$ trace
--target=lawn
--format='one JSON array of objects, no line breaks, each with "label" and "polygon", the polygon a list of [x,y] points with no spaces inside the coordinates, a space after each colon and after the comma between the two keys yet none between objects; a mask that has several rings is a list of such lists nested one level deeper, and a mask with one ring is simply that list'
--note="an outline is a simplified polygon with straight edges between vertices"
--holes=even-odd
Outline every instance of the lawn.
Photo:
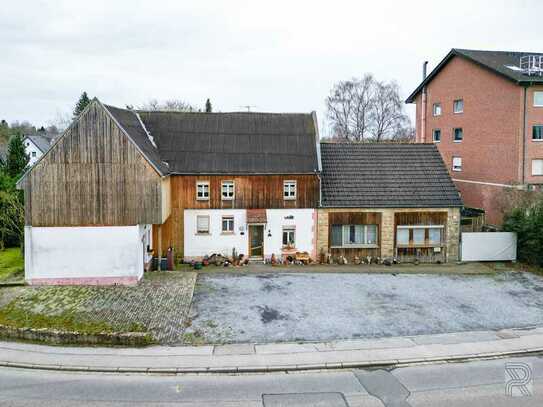
[{"label": "lawn", "polygon": [[14,277],[23,277],[24,269],[24,260],[20,248],[9,248],[0,251],[0,281],[6,280],[10,279],[11,280],[16,278]]}]

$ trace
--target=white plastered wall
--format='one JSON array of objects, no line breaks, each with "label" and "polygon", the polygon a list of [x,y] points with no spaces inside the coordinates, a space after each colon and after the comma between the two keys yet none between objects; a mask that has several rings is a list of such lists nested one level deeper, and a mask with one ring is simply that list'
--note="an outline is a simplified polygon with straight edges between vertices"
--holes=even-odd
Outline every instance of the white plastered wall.
[{"label": "white plastered wall", "polygon": [[[238,254],[248,254],[248,234],[245,209],[217,209],[195,210],[189,209],[184,211],[184,250],[185,260],[198,259],[204,256],[219,253],[231,257],[233,247]],[[267,222],[264,232],[264,254],[267,259],[273,254],[280,257],[282,246],[282,232],[284,226],[294,226],[296,230],[296,250],[301,251],[307,251],[310,255],[315,256],[315,209],[310,209],[266,209]],[[209,216],[210,224],[210,231],[209,235],[196,234],[196,228],[197,216]],[[222,233],[222,216],[234,216],[234,234],[228,234]]]},{"label": "white plastered wall", "polygon": [[32,284],[131,284],[140,280],[143,274],[143,267],[144,245],[143,239],[147,226],[93,227],[37,227],[25,226],[25,279]]}]

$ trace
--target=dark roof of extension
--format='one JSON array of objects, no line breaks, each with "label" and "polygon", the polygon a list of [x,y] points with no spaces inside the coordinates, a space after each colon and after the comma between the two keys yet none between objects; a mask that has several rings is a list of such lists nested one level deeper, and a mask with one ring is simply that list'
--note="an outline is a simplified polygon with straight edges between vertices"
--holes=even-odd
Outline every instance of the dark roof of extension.
[{"label": "dark roof of extension", "polygon": [[466,59],[503,77],[520,85],[525,85],[543,83],[543,76],[531,76],[526,74],[519,70],[515,70],[508,67],[509,66],[519,67],[521,56],[533,55],[542,56],[543,53],[527,52],[497,51],[471,50],[453,48],[406,100],[407,103],[413,103],[415,98],[425,85],[429,83],[453,57],[458,56]]},{"label": "dark roof of extension", "polygon": [[451,179],[438,150],[434,144],[341,143],[321,143],[322,175],[322,207],[397,208],[422,207],[430,208],[439,207],[459,207],[463,206],[459,193]]},{"label": "dark roof of extension", "polygon": [[169,174],[298,174],[313,173],[318,170],[316,125],[312,114],[284,113],[258,113],[248,112],[226,113],[203,113],[139,111],[138,113],[145,126],[157,145],[160,158],[169,164]]}]

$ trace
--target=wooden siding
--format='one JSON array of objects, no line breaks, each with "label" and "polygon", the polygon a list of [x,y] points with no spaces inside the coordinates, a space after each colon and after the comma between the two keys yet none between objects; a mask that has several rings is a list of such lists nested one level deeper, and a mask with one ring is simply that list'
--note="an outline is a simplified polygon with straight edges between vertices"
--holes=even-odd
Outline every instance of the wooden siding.
[{"label": "wooden siding", "polygon": [[[211,176],[173,175],[171,179],[171,215],[161,228],[163,253],[169,246],[173,247],[177,256],[182,255],[184,246],[183,238],[184,222],[184,209],[263,209],[286,208],[317,208],[319,194],[318,179],[316,175],[265,175],[251,176],[215,175]],[[283,182],[287,180],[297,180],[297,200],[283,200]],[[233,200],[221,200],[221,181],[234,181],[235,189],[235,195]],[[196,185],[197,181],[208,181],[210,186],[210,195],[209,200],[196,200]],[[158,242],[157,228],[153,229],[153,241]]]},{"label": "wooden siding", "polygon": [[[402,262],[409,262],[417,259],[422,262],[428,262],[432,263],[438,261],[442,262],[446,261],[447,249],[447,222],[448,214],[444,212],[405,212],[405,213],[395,213],[394,241],[395,243],[395,256]],[[428,231],[425,232],[425,245],[421,246],[410,245],[398,247],[397,242],[397,225],[421,225],[425,226],[430,225],[443,225],[442,236],[441,252],[433,252],[436,245],[428,243]],[[412,236],[412,230],[409,235]]]},{"label": "wooden siding", "polygon": [[[355,257],[363,258],[368,256],[375,257],[381,257],[381,232],[382,228],[381,213],[377,212],[331,212],[329,215],[329,223],[328,246],[333,257],[343,256],[352,262]],[[378,235],[377,244],[380,246],[377,248],[331,248],[331,241],[332,225],[345,225],[347,224],[370,225],[377,225]]]},{"label": "wooden siding", "polygon": [[24,183],[27,213],[27,224],[34,226],[111,226],[162,223],[161,178],[98,102],[94,101],[34,168],[27,177]]}]

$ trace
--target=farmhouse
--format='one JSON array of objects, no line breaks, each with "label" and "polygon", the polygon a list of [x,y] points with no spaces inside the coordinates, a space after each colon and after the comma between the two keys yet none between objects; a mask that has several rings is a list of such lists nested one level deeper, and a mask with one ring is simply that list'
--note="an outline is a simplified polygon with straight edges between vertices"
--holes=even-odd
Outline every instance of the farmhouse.
[{"label": "farmhouse", "polygon": [[158,112],[120,109],[94,99],[65,132],[17,183],[25,194],[25,277],[29,284],[136,284],[153,258],[174,254],[178,260],[192,260],[216,253],[225,255],[244,254],[254,261],[287,258],[301,252],[316,260],[324,250],[336,255],[388,257],[409,256],[431,261],[457,259],[459,211],[461,201],[434,145],[366,145],[320,144],[315,114]]}]

